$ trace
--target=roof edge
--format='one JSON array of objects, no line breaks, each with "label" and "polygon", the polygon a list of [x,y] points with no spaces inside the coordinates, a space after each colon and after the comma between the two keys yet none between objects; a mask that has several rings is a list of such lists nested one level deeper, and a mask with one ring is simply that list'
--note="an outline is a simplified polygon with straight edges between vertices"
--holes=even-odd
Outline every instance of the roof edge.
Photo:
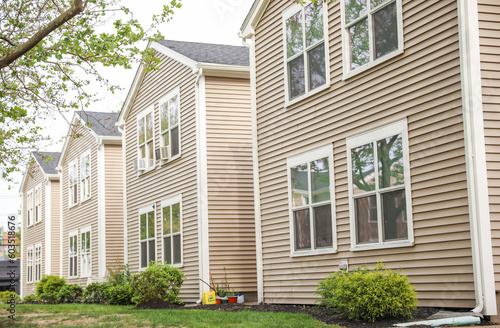
[{"label": "roof edge", "polygon": [[243,23],[240,29],[239,34],[240,38],[247,38],[255,33],[254,29],[262,17],[270,2],[270,0],[255,0],[255,1]]}]

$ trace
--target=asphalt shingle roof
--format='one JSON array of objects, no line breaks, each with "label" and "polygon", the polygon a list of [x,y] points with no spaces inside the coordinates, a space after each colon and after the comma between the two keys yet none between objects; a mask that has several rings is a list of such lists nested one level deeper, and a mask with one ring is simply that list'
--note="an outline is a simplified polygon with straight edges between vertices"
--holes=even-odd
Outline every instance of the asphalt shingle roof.
[{"label": "asphalt shingle roof", "polygon": [[90,123],[91,128],[97,135],[102,136],[121,136],[122,134],[115,125],[118,119],[119,113],[92,112],[90,111],[77,111],[76,114],[86,123]]},{"label": "asphalt shingle roof", "polygon": [[[59,152],[42,152],[36,151],[38,152],[32,152],[32,153],[34,157],[40,165],[45,173],[46,174],[56,174],[58,173],[56,169],[61,153]],[[49,160],[48,156],[52,157],[52,160]]]},{"label": "asphalt shingle roof", "polygon": [[185,56],[197,62],[223,64],[249,66],[249,48],[242,46],[237,46],[213,44],[191,42],[164,40],[160,40],[159,43],[164,46]]}]

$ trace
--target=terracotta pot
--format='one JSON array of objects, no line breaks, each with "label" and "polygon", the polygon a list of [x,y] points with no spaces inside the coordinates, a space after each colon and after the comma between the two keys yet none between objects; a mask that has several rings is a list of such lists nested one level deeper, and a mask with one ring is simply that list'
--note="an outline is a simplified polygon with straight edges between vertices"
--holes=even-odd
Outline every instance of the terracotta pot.
[{"label": "terracotta pot", "polygon": [[231,296],[229,297],[228,298],[228,303],[237,303],[237,301],[238,297],[236,296]]},{"label": "terracotta pot", "polygon": [[221,304],[222,302],[222,298],[218,297],[216,297],[216,304]]}]

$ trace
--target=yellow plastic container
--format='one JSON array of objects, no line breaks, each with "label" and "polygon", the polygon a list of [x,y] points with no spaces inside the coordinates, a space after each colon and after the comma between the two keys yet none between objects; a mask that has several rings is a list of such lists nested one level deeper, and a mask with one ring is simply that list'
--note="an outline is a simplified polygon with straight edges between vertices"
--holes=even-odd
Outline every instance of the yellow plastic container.
[{"label": "yellow plastic container", "polygon": [[213,292],[203,293],[203,303],[204,305],[211,304],[216,304],[216,298],[214,290]]}]

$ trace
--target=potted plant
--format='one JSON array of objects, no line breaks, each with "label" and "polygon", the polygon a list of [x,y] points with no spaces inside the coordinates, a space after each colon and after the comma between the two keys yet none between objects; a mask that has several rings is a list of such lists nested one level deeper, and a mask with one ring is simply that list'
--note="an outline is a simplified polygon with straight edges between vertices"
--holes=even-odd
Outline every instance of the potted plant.
[{"label": "potted plant", "polygon": [[226,291],[224,288],[220,288],[218,284],[216,290],[218,296],[216,298],[217,304],[224,304],[228,303],[228,299]]}]

